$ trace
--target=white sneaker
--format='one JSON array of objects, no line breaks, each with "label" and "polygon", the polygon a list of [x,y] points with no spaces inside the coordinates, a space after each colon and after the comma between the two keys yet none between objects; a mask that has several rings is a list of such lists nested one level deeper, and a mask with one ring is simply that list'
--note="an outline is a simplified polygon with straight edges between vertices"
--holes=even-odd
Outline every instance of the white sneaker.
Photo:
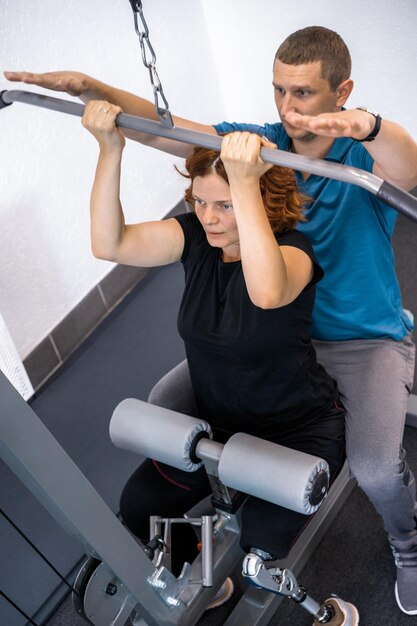
[{"label": "white sneaker", "polygon": [[395,595],[397,603],[402,612],[409,615],[417,615],[417,535],[406,540],[401,541],[390,537],[390,543],[394,555],[397,571],[397,580],[395,586]]},{"label": "white sneaker", "polygon": [[[350,603],[344,601],[337,597],[333,597],[326,600],[323,604],[332,606],[335,612],[334,616],[328,624],[332,626],[355,626],[359,625],[359,614],[355,606]],[[314,622],[313,626],[320,626],[319,622]]]}]

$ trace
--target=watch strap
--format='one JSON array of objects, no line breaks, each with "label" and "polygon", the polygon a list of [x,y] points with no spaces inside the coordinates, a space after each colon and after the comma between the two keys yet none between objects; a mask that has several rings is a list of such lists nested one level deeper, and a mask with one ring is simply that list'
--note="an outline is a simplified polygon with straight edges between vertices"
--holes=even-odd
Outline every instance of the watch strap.
[{"label": "watch strap", "polygon": [[356,106],[357,110],[361,110],[370,114],[375,118],[375,123],[374,127],[367,137],[360,139],[356,139],[356,141],[361,142],[368,142],[373,141],[380,131],[382,119],[380,115],[376,112],[369,109],[365,107],[357,107]]}]

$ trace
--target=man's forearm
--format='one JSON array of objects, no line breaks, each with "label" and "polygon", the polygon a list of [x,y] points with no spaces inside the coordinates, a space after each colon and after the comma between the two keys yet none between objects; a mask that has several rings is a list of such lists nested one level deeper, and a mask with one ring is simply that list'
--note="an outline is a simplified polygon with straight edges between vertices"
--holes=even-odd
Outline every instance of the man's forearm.
[{"label": "man's forearm", "polygon": [[159,120],[153,103],[132,93],[116,88],[101,82],[89,76],[86,80],[85,88],[79,96],[83,102],[87,102],[93,100],[103,99],[118,105],[122,108],[123,112],[129,114],[151,119]]},{"label": "man's forearm", "polygon": [[[90,76],[79,72],[69,71],[56,71],[39,74],[28,72],[5,71],[4,74],[7,79],[14,82],[22,82],[29,85],[35,85],[55,91],[65,92],[72,96],[78,97],[85,102],[93,100],[103,100],[119,105],[124,113],[155,120],[159,119],[152,102],[129,92],[108,85]],[[124,132],[129,138],[180,157],[186,157],[192,152],[193,146],[171,140],[153,136],[136,131],[129,131]],[[215,134],[215,129],[211,126],[197,123],[173,116],[174,124],[180,127],[189,128],[207,133]]]},{"label": "man's forearm", "polygon": [[417,144],[405,129],[399,125],[384,119],[381,124],[381,129],[374,141],[363,144],[374,159],[374,173],[379,176],[406,190],[411,190],[417,186]]},{"label": "man's forearm", "polygon": [[[120,106],[124,113],[158,121],[158,117],[153,103],[143,98],[129,92],[108,85],[91,77],[86,77],[83,91],[79,94],[79,98],[85,103],[91,100],[104,100]],[[124,135],[128,138],[176,156],[185,157],[189,155],[191,148],[187,145],[161,138],[138,131],[123,129]]]}]

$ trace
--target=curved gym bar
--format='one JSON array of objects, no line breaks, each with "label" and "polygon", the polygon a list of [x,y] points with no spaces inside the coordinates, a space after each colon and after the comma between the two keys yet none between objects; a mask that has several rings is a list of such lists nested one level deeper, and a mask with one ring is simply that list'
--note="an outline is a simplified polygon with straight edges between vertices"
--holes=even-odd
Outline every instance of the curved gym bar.
[{"label": "curved gym bar", "polygon": [[[345,166],[327,161],[310,158],[284,151],[262,148],[260,154],[265,162],[331,178],[362,187],[379,198],[410,219],[417,222],[417,198],[407,192],[376,176],[358,168]],[[208,148],[219,151],[222,141],[221,137],[178,127],[167,127],[155,121],[122,113],[117,116],[117,125],[122,128],[140,131],[161,137]],[[80,117],[82,117],[85,106],[79,103],[25,91],[12,90],[0,92],[0,108],[10,105],[14,102],[19,102]]]}]

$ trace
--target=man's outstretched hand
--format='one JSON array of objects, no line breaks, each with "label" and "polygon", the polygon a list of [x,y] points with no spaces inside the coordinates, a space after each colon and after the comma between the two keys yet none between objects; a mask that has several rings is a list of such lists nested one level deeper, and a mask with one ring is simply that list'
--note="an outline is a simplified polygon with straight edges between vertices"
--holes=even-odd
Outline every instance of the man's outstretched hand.
[{"label": "man's outstretched hand", "polygon": [[59,71],[44,73],[35,73],[25,72],[5,71],[4,75],[7,80],[15,82],[21,82],[28,84],[35,85],[56,91],[65,92],[72,96],[79,96],[86,92],[89,87],[90,77],[82,73],[70,71]]},{"label": "man's outstretched hand", "polygon": [[289,111],[284,118],[288,123],[297,128],[303,129],[317,135],[331,137],[349,137],[360,140],[366,138],[372,131],[375,125],[375,117],[367,112],[355,109],[351,109],[332,113],[325,113],[315,116],[304,115],[293,111]]}]

